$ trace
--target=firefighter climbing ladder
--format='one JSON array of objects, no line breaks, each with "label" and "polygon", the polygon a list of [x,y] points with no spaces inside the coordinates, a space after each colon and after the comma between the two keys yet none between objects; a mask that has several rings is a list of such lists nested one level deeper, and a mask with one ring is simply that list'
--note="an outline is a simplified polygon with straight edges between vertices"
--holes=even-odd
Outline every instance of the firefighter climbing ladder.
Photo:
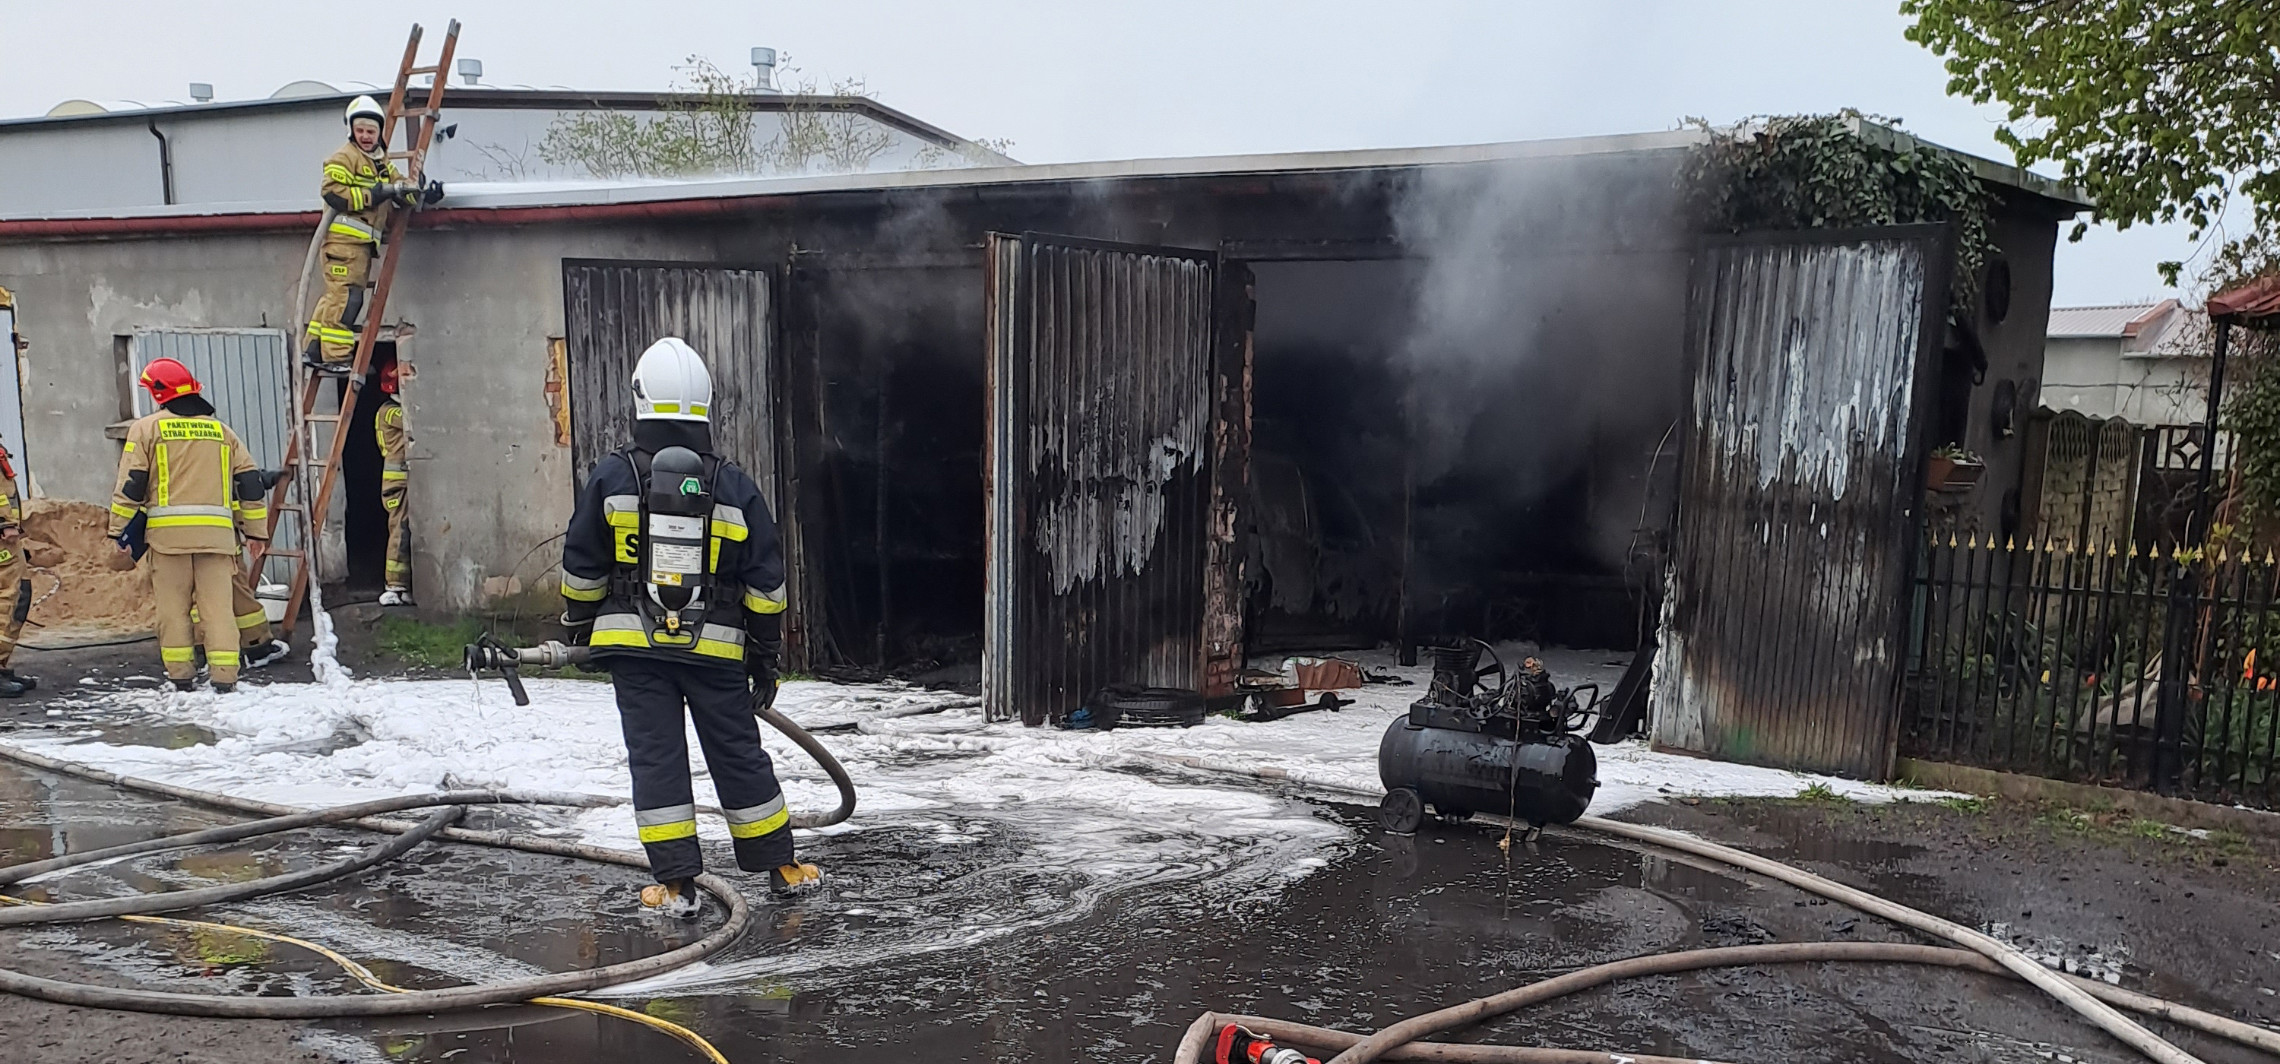
[{"label": "firefighter climbing ladder", "polygon": [[[299,366],[300,394],[293,411],[293,433],[285,456],[284,475],[271,490],[268,532],[273,539],[288,512],[298,520],[300,537],[295,547],[269,550],[265,540],[248,544],[249,565],[257,582],[267,557],[292,559],[288,602],[281,628],[289,637],[314,577],[312,560],[338,480],[346,434],[342,430],[357,408],[387,303],[411,209],[394,210],[379,250],[351,367],[343,388],[333,387],[333,377]],[[432,66],[416,66],[423,30],[413,25],[386,108],[381,143],[393,144],[400,118],[404,122],[406,150],[387,152],[387,160],[400,163],[405,179],[417,187],[424,182],[424,161],[436,129],[460,26],[456,20],[449,22],[438,59]],[[432,74],[432,81],[416,105],[409,104],[413,78]],[[339,399],[330,413],[317,409],[328,391]],[[305,321],[308,307],[296,304],[292,321]],[[329,210],[319,226],[318,239],[331,219]],[[318,429],[330,429],[320,445]]]}]

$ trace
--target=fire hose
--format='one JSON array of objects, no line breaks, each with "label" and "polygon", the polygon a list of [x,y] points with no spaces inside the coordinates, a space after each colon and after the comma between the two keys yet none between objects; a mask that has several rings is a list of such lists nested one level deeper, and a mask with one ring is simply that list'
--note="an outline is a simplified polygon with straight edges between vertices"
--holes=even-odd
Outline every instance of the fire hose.
[{"label": "fire hose", "polygon": [[[236,885],[41,906],[0,896],[0,902],[20,906],[0,910],[0,926],[120,919],[222,929],[300,946],[324,955],[382,995],[317,995],[288,998],[167,993],[79,984],[0,969],[0,991],[69,1005],[220,1018],[307,1019],[428,1013],[511,1003],[530,1003],[597,1012],[647,1024],[689,1043],[715,1063],[726,1060],[709,1043],[686,1028],[640,1013],[557,995],[636,981],[693,964],[732,945],[750,926],[750,909],[730,883],[708,873],[695,882],[727,908],[724,923],[695,943],[653,956],[598,968],[440,990],[413,991],[389,985],[349,958],[315,943],[255,929],[154,917],[146,914],[243,900],[322,884],[368,869],[436,838],[643,869],[648,861],[639,853],[505,832],[471,830],[452,826],[470,805],[521,804],[593,807],[624,804],[622,799],[582,794],[469,790],[390,798],[320,810],[302,810],[117,774],[0,743],[0,758],[113,786],[261,816],[265,819],[0,868],[0,886],[73,868],[157,851],[220,844],[307,827],[344,824],[399,836],[348,860]],[[844,822],[854,811],[856,796],[849,774],[825,746],[773,708],[771,699],[755,698],[754,713],[799,746],[823,768],[838,790],[838,806],[824,813],[794,813],[793,827],[817,827]],[[552,644],[519,650],[487,640],[468,649],[468,665],[504,672],[520,706],[530,702],[515,670],[518,665],[575,665],[586,660],[586,648]],[[419,823],[384,818],[382,814],[430,807],[438,810]]]},{"label": "fire hose", "polygon": [[[502,791],[455,791],[402,797],[313,811],[288,810],[264,820],[183,834],[0,869],[0,883],[143,853],[232,841],[306,827],[343,824],[396,833],[400,836],[351,859],[314,869],[237,884],[68,904],[24,906],[0,911],[0,926],[101,919],[241,901],[336,880],[387,860],[442,834],[472,804],[517,804],[595,806],[616,803],[590,796]],[[155,1013],[228,1018],[305,1019],[416,1014],[511,1003],[636,981],[693,964],[733,944],[748,928],[751,912],[730,884],[709,874],[698,878],[698,885],[727,906],[725,922],[695,943],[656,955],[602,967],[469,986],[386,995],[315,995],[296,997],[247,997],[150,991],[79,984],[0,969],[0,991],[70,1005]],[[243,811],[281,809],[94,770],[2,745],[0,757],[117,785]],[[495,832],[460,832],[462,840],[636,868],[648,867],[642,854]],[[370,819],[378,813],[439,806],[439,811],[417,824]]]},{"label": "fire hose", "polygon": [[[464,646],[464,665],[472,676],[487,671],[499,672],[508,685],[516,706],[527,706],[530,699],[518,673],[521,667],[561,668],[590,665],[592,648],[584,645],[569,645],[551,640],[534,647],[516,648],[485,635],[479,642]],[[840,823],[851,817],[857,802],[857,793],[845,769],[821,742],[774,708],[772,696],[756,695],[753,705],[754,715],[790,740],[821,766],[837,788],[839,804],[827,813],[792,813],[789,823],[794,828],[816,828]]]},{"label": "fire hose", "polygon": [[[2202,1064],[2198,1059],[2117,1012],[2115,1006],[2159,1017],[2280,1056],[2280,1033],[2052,971],[2017,949],[1966,927],[1772,860],[1670,830],[1594,817],[1581,817],[1572,826],[1674,850],[1766,876],[1963,947],[1943,952],[1978,958],[1968,963],[1921,961],[2002,973],[2027,982],[2158,1064]],[[1626,1059],[1651,1064],[1655,1058],[1633,1054],[1572,1055],[1572,1051],[1527,1050],[1539,1056],[1481,1056],[1396,1053],[1424,1037],[1612,980],[1664,971],[1652,966],[1682,953],[1633,958],[1586,971],[1612,970],[1594,982],[1568,985],[1580,972],[1407,1020],[1367,1037],[1327,1031],[1341,1040],[1317,1043],[1292,1036],[1288,1041],[1340,1050],[1330,1064],[1362,1064],[1379,1059],[1495,1061],[1527,1061],[1531,1064],[1575,1064]],[[1206,1013],[1182,1041],[1174,1064],[1206,1064],[1206,1049],[1221,1028],[1251,1021],[1290,1030],[1304,1025]],[[1194,770],[1288,781],[1277,769],[1251,769],[1187,758],[1163,758]],[[1306,786],[1374,797],[1374,793],[1348,786],[1311,782]],[[1796,943],[1800,948],[1842,944]],[[1870,958],[1833,956],[1822,959],[1857,960]],[[1484,815],[1483,821],[1498,822],[1505,818]]]}]

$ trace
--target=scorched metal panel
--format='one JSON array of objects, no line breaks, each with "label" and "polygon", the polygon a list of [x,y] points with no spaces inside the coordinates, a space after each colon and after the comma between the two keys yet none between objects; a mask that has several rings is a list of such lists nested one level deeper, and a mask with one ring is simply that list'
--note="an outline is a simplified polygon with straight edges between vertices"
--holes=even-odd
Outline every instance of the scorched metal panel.
[{"label": "scorched metal panel", "polygon": [[1679,523],[1655,672],[1654,735],[1658,745],[1735,760],[1868,777],[1886,776],[1894,755],[1907,588],[1923,459],[1920,424],[1927,384],[1927,346],[1939,342],[1945,308],[1944,241],[1936,227],[1904,227],[1860,233],[1746,239],[1706,247],[1695,261],[1688,340],[1695,360],[1683,459]]},{"label": "scorched metal panel", "polygon": [[989,250],[988,523],[984,703],[991,719],[1059,720],[1103,686],[1120,683],[1192,689],[1203,687],[1205,568],[1215,417],[1213,326],[1216,262],[1212,253],[1041,236],[993,234]]},{"label": "scorched metal panel", "polygon": [[659,339],[676,335],[689,343],[704,359],[712,377],[713,395],[710,412],[715,448],[752,475],[774,508],[776,493],[770,378],[773,313],[769,272],[763,270],[666,264],[564,261],[566,342],[569,367],[573,457],[581,480],[601,457],[630,443],[633,413],[630,377],[642,352]]}]

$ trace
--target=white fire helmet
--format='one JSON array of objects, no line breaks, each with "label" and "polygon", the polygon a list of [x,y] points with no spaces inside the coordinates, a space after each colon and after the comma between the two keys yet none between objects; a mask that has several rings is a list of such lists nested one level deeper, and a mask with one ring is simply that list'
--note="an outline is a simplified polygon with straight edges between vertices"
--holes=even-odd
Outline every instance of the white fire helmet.
[{"label": "white fire helmet", "polygon": [[657,420],[708,421],[712,394],[711,379],[701,356],[679,337],[666,337],[652,344],[641,356],[634,370],[632,380],[636,420]]},{"label": "white fire helmet", "polygon": [[350,102],[344,115],[344,123],[353,126],[354,121],[359,118],[368,118],[385,129],[386,115],[380,103],[371,95],[360,95]]}]

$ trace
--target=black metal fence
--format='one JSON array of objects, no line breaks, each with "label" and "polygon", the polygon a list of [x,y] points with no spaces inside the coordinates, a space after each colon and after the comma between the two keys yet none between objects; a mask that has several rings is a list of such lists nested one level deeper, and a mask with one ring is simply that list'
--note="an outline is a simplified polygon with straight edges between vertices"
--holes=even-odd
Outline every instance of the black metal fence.
[{"label": "black metal fence", "polygon": [[2214,550],[2173,552],[1975,540],[1927,543],[1920,561],[1902,741],[1905,755],[2078,781],[2152,790],[2204,800],[2280,809],[2280,618],[2273,615],[2280,584],[2280,560]]}]

